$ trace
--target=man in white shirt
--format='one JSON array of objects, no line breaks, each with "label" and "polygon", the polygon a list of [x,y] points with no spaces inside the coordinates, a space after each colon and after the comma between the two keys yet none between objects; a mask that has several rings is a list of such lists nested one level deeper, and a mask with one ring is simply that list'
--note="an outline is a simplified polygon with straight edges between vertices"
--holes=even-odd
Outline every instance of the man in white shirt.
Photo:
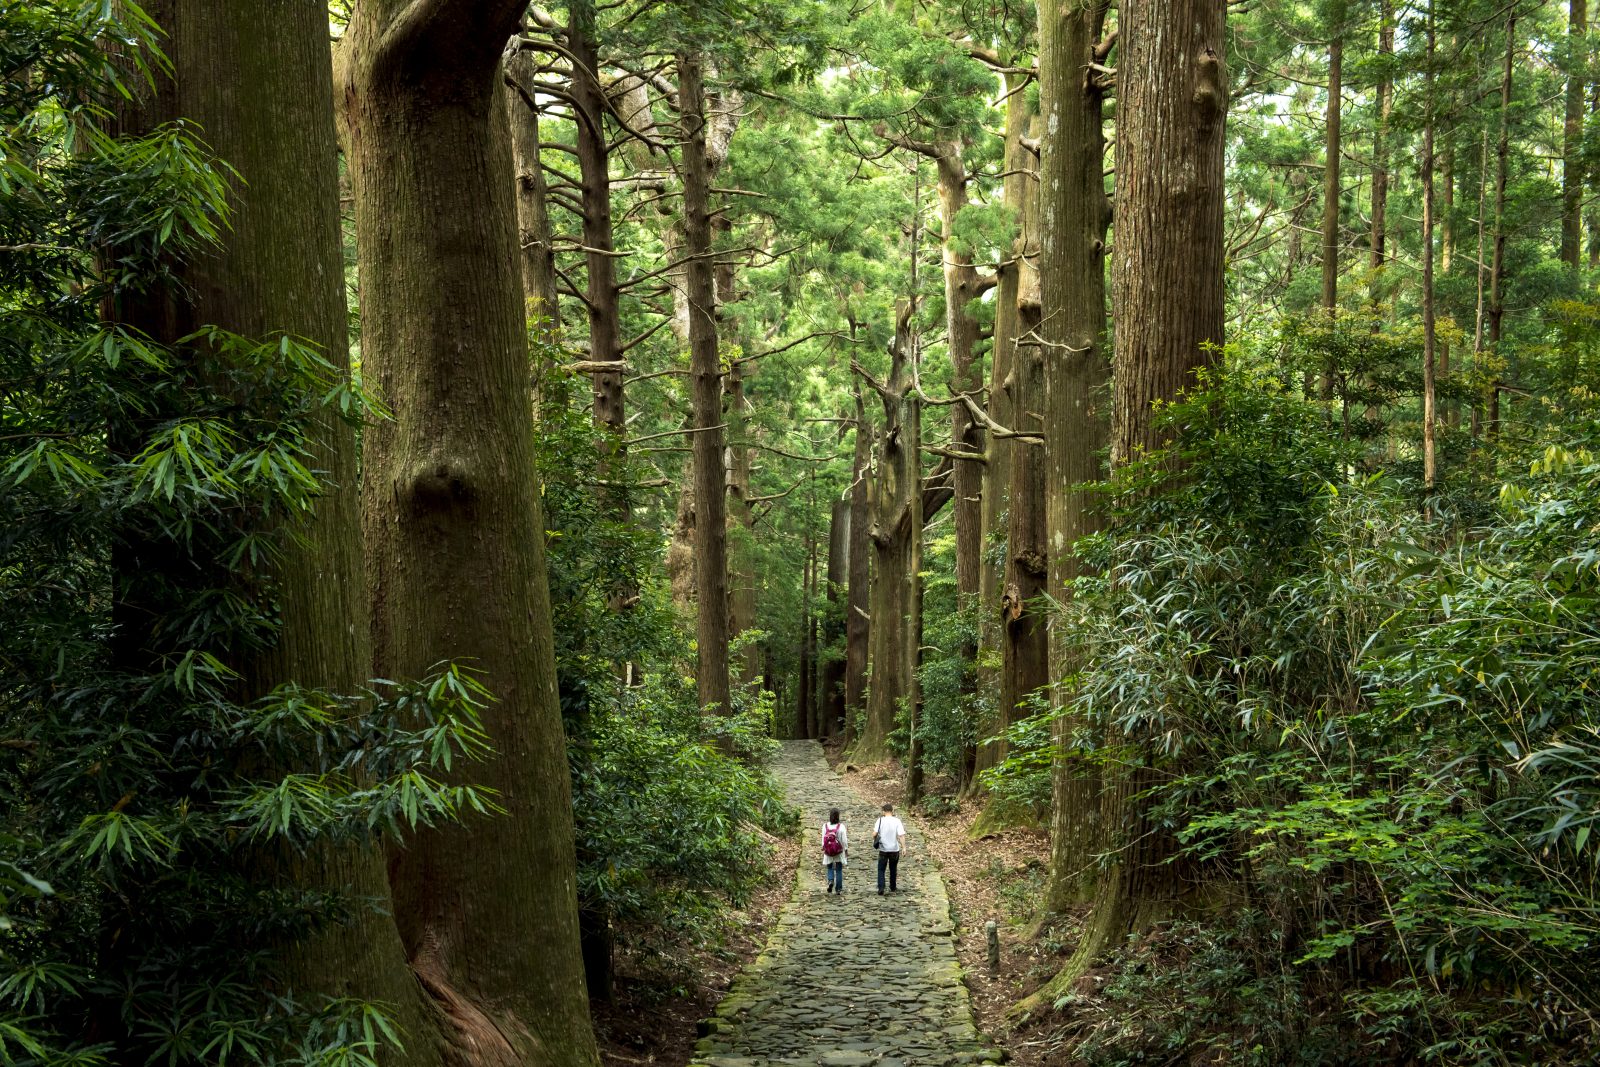
[{"label": "man in white shirt", "polygon": [[898,864],[905,847],[906,835],[904,824],[893,813],[893,804],[885,803],[882,807],[882,812],[874,827],[874,842],[879,851],[877,869],[879,896],[885,893],[885,876],[887,871],[887,887],[889,892],[895,892]]}]

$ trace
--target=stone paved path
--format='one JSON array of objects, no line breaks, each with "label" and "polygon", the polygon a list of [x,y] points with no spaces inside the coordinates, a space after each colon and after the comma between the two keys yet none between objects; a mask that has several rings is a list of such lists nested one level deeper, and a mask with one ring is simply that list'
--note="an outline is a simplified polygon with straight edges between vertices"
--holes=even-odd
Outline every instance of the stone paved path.
[{"label": "stone paved path", "polygon": [[[948,900],[941,876],[930,866],[914,821],[908,820],[908,852],[899,869],[899,892],[879,897],[876,891],[876,857],[870,845],[876,808],[857,796],[830,770],[816,741],[786,741],[775,764],[791,803],[801,809],[806,840],[793,892],[763,953],[739,976],[706,1028],[692,1063],[709,1067],[767,1067],[771,1065],[813,1065],[817,1067],[904,1067],[999,1062],[1003,1057],[977,1033],[953,944]],[[851,842],[843,896],[826,894],[819,844],[821,824],[833,805],[842,810]]]}]

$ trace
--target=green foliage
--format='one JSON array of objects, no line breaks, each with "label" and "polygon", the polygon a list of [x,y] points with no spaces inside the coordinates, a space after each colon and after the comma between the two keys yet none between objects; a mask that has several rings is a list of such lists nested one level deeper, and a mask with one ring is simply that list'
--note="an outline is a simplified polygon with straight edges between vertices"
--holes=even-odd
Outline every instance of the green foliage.
[{"label": "green foliage", "polygon": [[[1129,1063],[1159,1052],[1268,1064],[1421,1058],[1436,1063],[1587,1062],[1592,1052],[1599,888],[1589,827],[1597,795],[1592,691],[1600,671],[1597,622],[1600,428],[1583,418],[1567,423],[1568,443],[1541,450],[1474,525],[1420,515],[1410,486],[1382,476],[1353,478],[1315,404],[1298,399],[1284,383],[1237,366],[1165,414],[1179,438],[1171,450],[1134,466],[1113,487],[1117,527],[1085,546],[1100,573],[1080,583],[1067,623],[1083,663],[1072,709],[1087,726],[1068,748],[1075,758],[1155,770],[1142,804],[1152,824],[1223,908],[1217,916],[1162,929],[1119,959],[1100,1010],[1111,1012],[1084,1047],[1093,1063]],[[1038,765],[1018,760],[1008,774],[1038,777]]]},{"label": "green foliage", "polygon": [[300,997],[282,963],[295,942],[379,906],[375,901],[296,884],[273,875],[332,845],[374,849],[409,828],[493,811],[492,794],[439,782],[444,771],[487,754],[477,712],[489,696],[466,668],[446,665],[423,681],[377,682],[360,693],[328,693],[285,682],[265,694],[250,673],[279,631],[275,568],[325,489],[318,434],[329,418],[360,423],[371,406],[318,351],[294,337],[244,338],[207,326],[169,346],[100,319],[102,307],[182,296],[173,271],[185,258],[208,254],[226,230],[225,169],[183,125],[132,138],[106,132],[107,106],[164,75],[151,24],[133,4],[48,2],[0,7],[0,245],[0,626],[0,897],[0,1057],[8,1063],[255,1063],[371,1065],[398,1037],[383,1005]]},{"label": "green foliage", "polygon": [[[922,699],[921,720],[917,725],[925,769],[931,773],[960,774],[965,749],[976,743],[975,666],[968,652],[978,641],[977,605],[960,603],[954,575],[954,535],[932,540],[926,547],[924,581],[924,626],[922,659],[919,670]],[[911,716],[902,713],[890,738],[891,749],[902,756],[909,750]]]},{"label": "green foliage", "polygon": [[[663,547],[660,535],[616,518],[610,501],[585,475],[595,460],[590,414],[573,398],[586,391],[586,382],[557,373],[546,380],[538,425],[559,682],[573,776],[580,905],[605,915],[633,951],[667,954],[675,942],[714,942],[730,905],[740,906],[768,875],[764,834],[786,830],[792,818],[765,770],[773,750],[773,697],[754,686],[735,686],[732,715],[702,715],[691,676],[680,666],[693,660],[667,588],[654,569]],[[622,685],[617,671],[631,661],[639,684]],[[629,601],[625,610],[615,610],[619,595]]]}]

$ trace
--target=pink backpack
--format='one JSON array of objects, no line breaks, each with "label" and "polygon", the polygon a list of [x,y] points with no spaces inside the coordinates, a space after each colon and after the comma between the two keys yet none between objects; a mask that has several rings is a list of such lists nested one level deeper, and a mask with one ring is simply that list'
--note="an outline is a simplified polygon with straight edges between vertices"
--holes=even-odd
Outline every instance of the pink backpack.
[{"label": "pink backpack", "polygon": [[840,836],[840,826],[825,826],[822,841],[822,849],[825,856],[831,857],[840,855],[843,851],[843,846]]}]

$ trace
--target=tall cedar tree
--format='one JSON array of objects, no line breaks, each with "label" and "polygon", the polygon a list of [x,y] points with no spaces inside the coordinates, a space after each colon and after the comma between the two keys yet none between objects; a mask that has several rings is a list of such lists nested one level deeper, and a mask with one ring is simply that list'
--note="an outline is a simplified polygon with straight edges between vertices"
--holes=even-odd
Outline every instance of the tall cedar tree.
[{"label": "tall cedar tree", "polygon": [[692,53],[681,53],[677,60],[684,135],[682,151],[687,292],[690,306],[690,363],[694,474],[696,505],[694,539],[697,597],[697,686],[701,708],[725,715],[731,713],[728,649],[729,640],[726,473],[719,338],[715,313],[716,297],[710,213],[710,165],[706,142],[707,123],[702,58]]},{"label": "tall cedar tree", "polygon": [[509,131],[499,86],[501,53],[526,7],[520,0],[357,0],[340,58],[348,156],[354,185],[363,300],[365,368],[395,417],[370,429],[364,443],[364,484],[376,670],[385,677],[419,676],[442,657],[466,660],[479,668],[496,698],[483,719],[497,756],[473,770],[477,781],[498,791],[505,814],[460,827],[419,831],[389,858],[396,918],[413,970],[450,1023],[452,1059],[470,1063],[591,1067],[597,1062],[580,959],[569,775],[557,693],[538,478],[535,472]]},{"label": "tall cedar tree", "polygon": [[[181,266],[182,295],[165,290],[132,299],[112,309],[114,317],[169,345],[203,325],[213,325],[250,338],[281,332],[308,340],[336,369],[348,373],[348,343],[338,202],[337,156],[326,13],[321,5],[280,0],[243,0],[222,6],[206,0],[161,0],[145,8],[163,29],[171,70],[125,117],[129,125],[146,129],[183,119],[204,129],[212,150],[238,173],[231,228],[220,251]],[[282,620],[274,646],[257,654],[245,670],[246,700],[285,682],[350,694],[366,683],[370,666],[354,432],[341,420],[323,417],[319,449],[308,464],[323,473],[325,492],[297,538],[288,542],[276,578]],[[270,872],[303,889],[318,887],[368,903],[291,952],[288,973],[298,999],[313,1004],[319,994],[381,1002],[414,1039],[391,1062],[421,1066],[439,1062],[429,1039],[436,1022],[416,987],[391,911],[382,849],[375,846],[324,848],[305,858],[277,854],[254,858]]]},{"label": "tall cedar tree", "polygon": [[[1082,569],[1073,544],[1102,525],[1093,497],[1079,487],[1104,477],[1102,455],[1107,439],[1110,368],[1105,349],[1105,236],[1112,209],[1105,192],[1104,82],[1085,74],[1091,65],[1106,66],[1114,41],[1103,36],[1109,4],[1050,0],[1040,6],[1040,106],[1047,134],[1040,143],[1040,282],[1042,307],[1053,310],[1040,321],[1045,393],[1046,520],[1050,595],[1067,598]],[[1056,913],[1089,895],[1093,854],[1099,841],[1098,772],[1089,761],[1073,757],[1065,747],[1052,776],[1051,827],[1051,876],[1045,910]],[[1071,676],[1070,635],[1055,629],[1050,634],[1051,678]],[[1058,738],[1064,742],[1075,729],[1071,716],[1058,720]],[[1072,694],[1061,688],[1051,697],[1059,706],[1069,701]]]},{"label": "tall cedar tree", "polygon": [[[1226,0],[1125,0],[1119,8],[1118,131],[1116,146],[1116,235],[1111,274],[1116,323],[1111,463],[1115,471],[1168,443],[1156,419],[1158,406],[1196,385],[1196,371],[1217,361],[1224,329],[1224,137],[1227,101],[1224,65]],[[1108,773],[1101,789],[1102,832],[1116,859],[1100,871],[1091,913],[1073,958],[1051,986],[1059,990],[1126,935],[1171,912],[1182,893],[1180,866],[1170,863],[1174,842],[1145,819],[1140,798],[1151,782],[1151,769],[1134,766]],[[1154,753],[1144,739],[1115,736],[1108,739],[1150,760]]]}]

